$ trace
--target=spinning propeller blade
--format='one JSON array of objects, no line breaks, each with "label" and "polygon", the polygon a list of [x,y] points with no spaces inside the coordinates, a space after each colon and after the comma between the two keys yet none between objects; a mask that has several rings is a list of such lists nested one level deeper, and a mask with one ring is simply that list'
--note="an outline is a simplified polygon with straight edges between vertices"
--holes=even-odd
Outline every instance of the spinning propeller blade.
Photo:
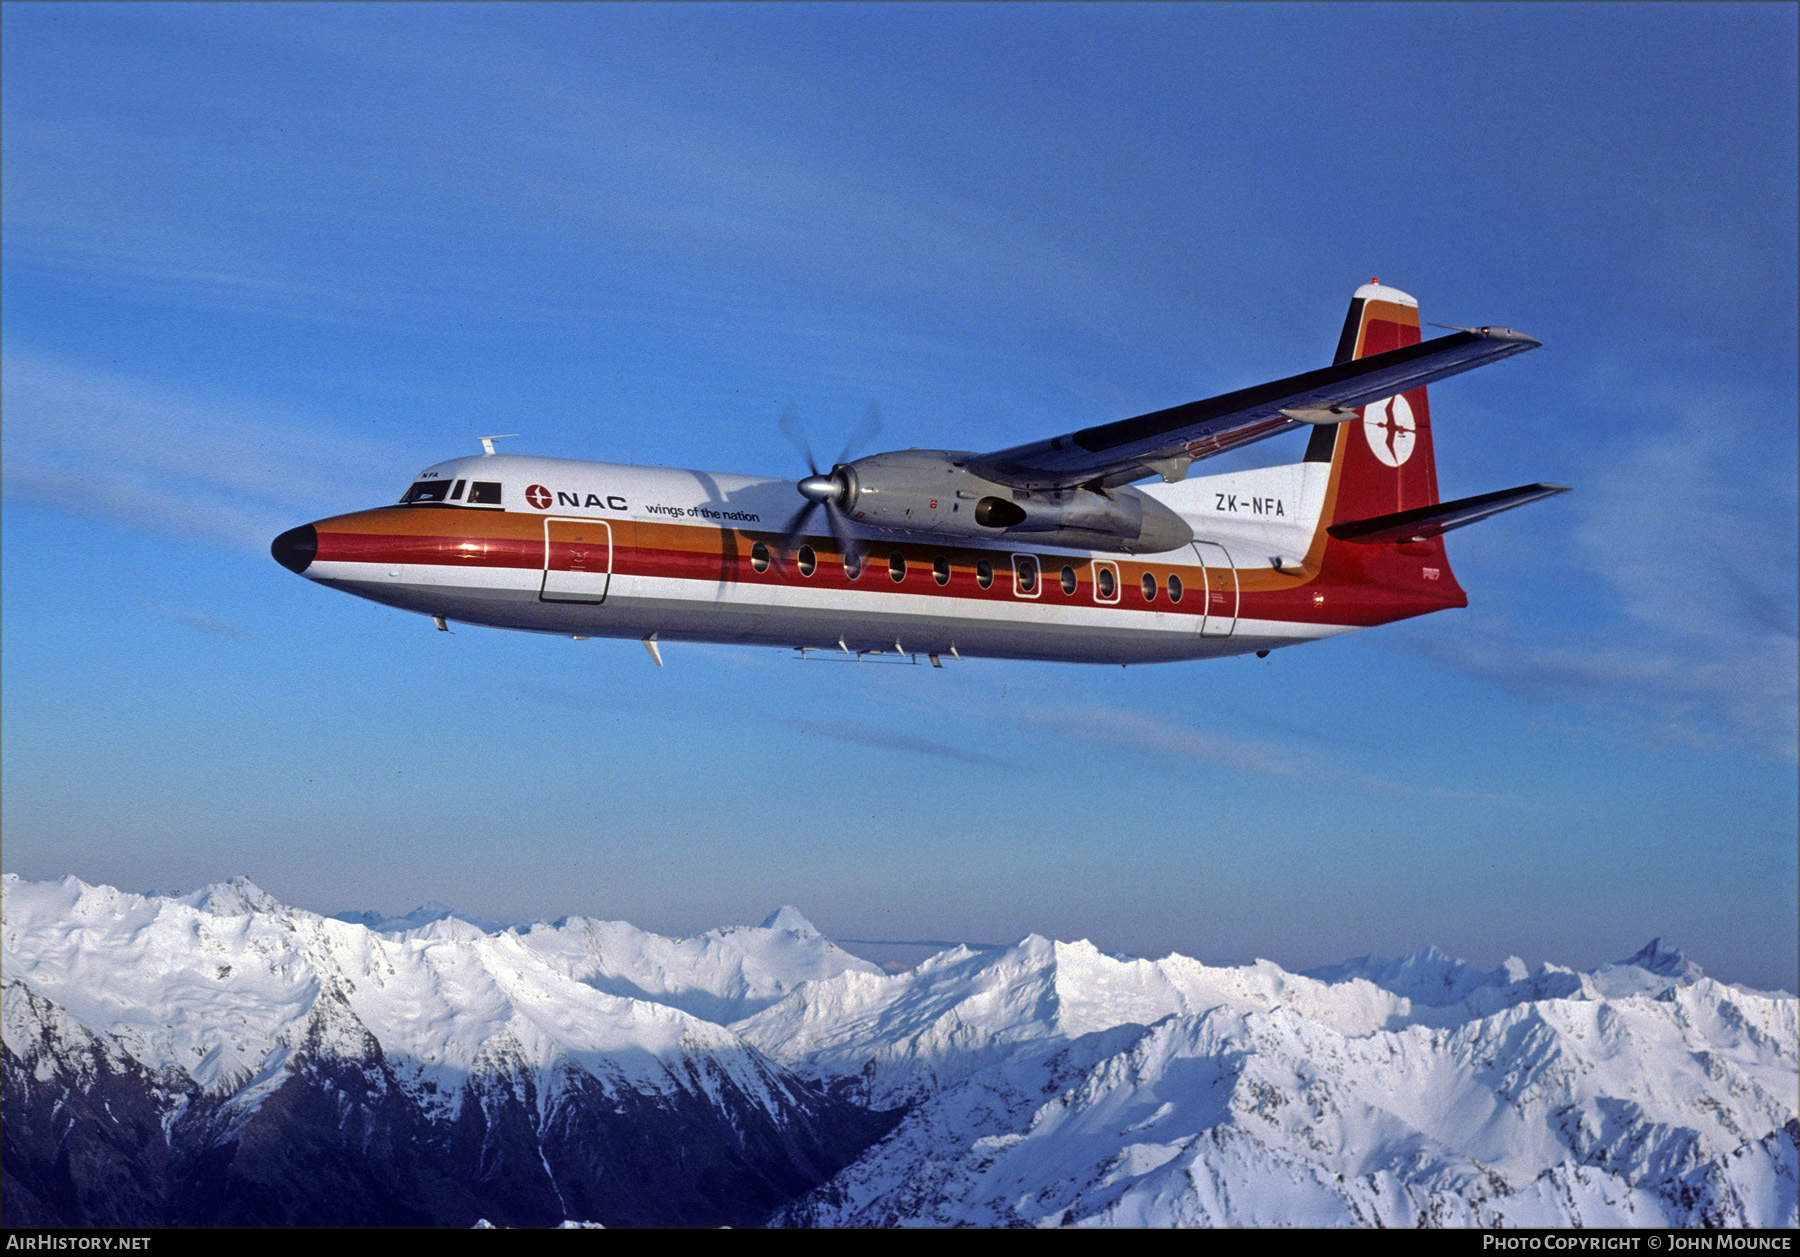
[{"label": "spinning propeller blade", "polygon": [[798,449],[812,474],[819,475],[819,469],[800,419],[796,404],[791,400],[783,409],[778,420],[778,427]]},{"label": "spinning propeller blade", "polygon": [[880,433],[883,425],[882,416],[875,402],[871,401],[858,427],[851,434],[833,465],[847,461],[853,450],[869,443]]},{"label": "spinning propeller blade", "polygon": [[849,530],[848,521],[835,502],[826,502],[826,511],[828,522],[840,549],[841,561],[848,570],[855,567],[859,572],[862,564],[861,547]]},{"label": "spinning propeller blade", "polygon": [[871,402],[858,425],[847,439],[830,472],[821,472],[795,404],[791,401],[783,408],[777,425],[800,452],[811,474],[796,484],[796,491],[807,500],[789,520],[782,534],[775,560],[784,567],[811,523],[814,512],[823,505],[831,532],[847,565],[860,566],[861,550],[850,530],[849,523],[841,508],[849,489],[847,474],[838,470],[856,449],[870,442],[882,430],[883,422],[878,406]]}]

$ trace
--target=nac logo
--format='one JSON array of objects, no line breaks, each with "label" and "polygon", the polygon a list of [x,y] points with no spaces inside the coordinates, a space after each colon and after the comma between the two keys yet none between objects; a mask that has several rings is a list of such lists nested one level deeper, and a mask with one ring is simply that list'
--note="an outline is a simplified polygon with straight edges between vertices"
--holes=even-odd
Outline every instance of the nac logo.
[{"label": "nac logo", "polygon": [[1364,409],[1363,427],[1370,449],[1383,464],[1396,469],[1408,461],[1416,441],[1414,414],[1404,396],[1397,395],[1384,401],[1370,405]]}]

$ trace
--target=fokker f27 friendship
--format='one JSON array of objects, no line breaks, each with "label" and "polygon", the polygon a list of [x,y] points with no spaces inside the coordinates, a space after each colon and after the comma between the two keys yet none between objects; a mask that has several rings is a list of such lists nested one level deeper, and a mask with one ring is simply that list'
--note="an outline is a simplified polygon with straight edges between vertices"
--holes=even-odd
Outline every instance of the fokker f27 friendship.
[{"label": "fokker f27 friendship", "polygon": [[[1426,385],[1540,346],[1514,330],[1484,326],[1422,341],[1416,300],[1377,281],[1355,291],[1333,364],[1277,381],[988,453],[911,449],[840,461],[799,481],[499,454],[485,437],[483,453],[423,470],[397,504],[328,518],[282,533],[271,546],[277,562],[322,584],[436,619],[576,637],[639,637],[660,664],[660,641],[763,645],[863,655],[989,657],[1128,665],[1256,653],[1468,604],[1446,558],[1443,533],[1565,490],[1539,483],[1441,503]],[[1214,476],[1190,476],[1193,462],[1295,429],[1311,432],[1302,462]]]}]

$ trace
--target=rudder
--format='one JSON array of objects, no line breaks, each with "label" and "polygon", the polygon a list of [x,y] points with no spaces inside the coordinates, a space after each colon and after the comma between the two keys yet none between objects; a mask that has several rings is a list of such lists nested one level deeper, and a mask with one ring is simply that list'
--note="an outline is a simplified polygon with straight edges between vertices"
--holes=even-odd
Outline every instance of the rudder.
[{"label": "rudder", "polygon": [[[1335,493],[1326,524],[1357,520],[1439,503],[1427,389],[1422,387],[1358,410],[1358,418],[1315,430],[1305,458],[1310,462],[1331,462]],[[1417,301],[1405,292],[1373,282],[1355,290],[1334,361],[1340,363],[1420,343],[1422,338]]]},{"label": "rudder", "polygon": [[[1330,468],[1319,527],[1324,580],[1356,588],[1359,598],[1379,602],[1385,617],[1396,618],[1468,603],[1451,570],[1441,537],[1365,545],[1338,539],[1327,530],[1334,526],[1432,506],[1440,503],[1427,390],[1421,387],[1360,409],[1354,419],[1315,430],[1306,455],[1308,462],[1329,462]],[[1335,359],[1339,363],[1420,343],[1422,337],[1417,302],[1409,294],[1372,282],[1354,293]]]}]

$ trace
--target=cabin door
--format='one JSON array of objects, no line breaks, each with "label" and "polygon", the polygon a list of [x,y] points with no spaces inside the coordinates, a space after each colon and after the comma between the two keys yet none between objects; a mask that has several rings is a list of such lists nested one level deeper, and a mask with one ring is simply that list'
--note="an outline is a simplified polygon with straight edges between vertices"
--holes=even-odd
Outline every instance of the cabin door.
[{"label": "cabin door", "polygon": [[612,560],[612,530],[607,520],[546,518],[544,569],[540,597],[542,601],[595,604],[604,602],[610,583]]},{"label": "cabin door", "polygon": [[1203,636],[1229,636],[1234,632],[1238,615],[1239,591],[1236,572],[1228,552],[1220,544],[1195,541],[1194,547],[1205,569],[1205,611],[1200,630]]}]

